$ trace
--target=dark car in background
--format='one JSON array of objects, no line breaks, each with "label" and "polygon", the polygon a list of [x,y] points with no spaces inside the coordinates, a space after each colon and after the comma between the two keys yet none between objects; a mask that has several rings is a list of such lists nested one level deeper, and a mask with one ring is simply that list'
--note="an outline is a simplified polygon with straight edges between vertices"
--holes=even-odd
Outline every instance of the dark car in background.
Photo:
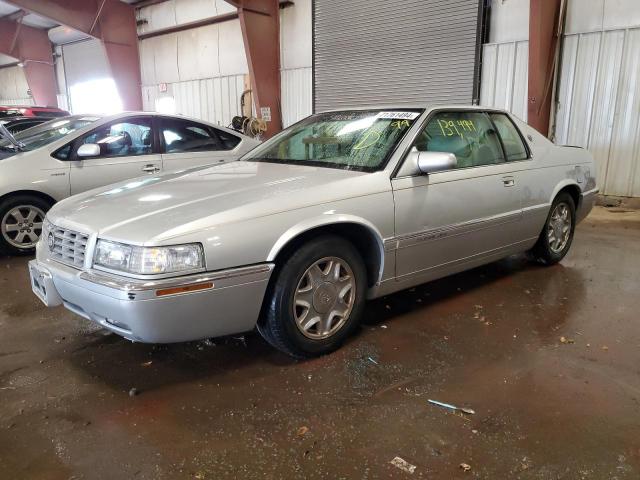
[{"label": "dark car in background", "polygon": [[8,117],[0,120],[0,124],[4,125],[10,133],[15,134],[36,126],[37,126],[50,120],[55,117]]}]

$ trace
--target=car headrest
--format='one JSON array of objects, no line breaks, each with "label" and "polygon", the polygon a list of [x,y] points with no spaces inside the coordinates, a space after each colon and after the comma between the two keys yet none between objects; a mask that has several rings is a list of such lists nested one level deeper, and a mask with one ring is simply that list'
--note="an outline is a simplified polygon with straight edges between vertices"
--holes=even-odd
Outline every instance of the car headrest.
[{"label": "car headrest", "polygon": [[133,144],[131,136],[128,132],[124,131],[123,130],[120,134],[122,137],[122,144],[125,146],[130,146]]},{"label": "car headrest", "polygon": [[151,130],[148,130],[144,132],[142,136],[142,142],[144,146],[150,146],[152,142],[152,137]]}]

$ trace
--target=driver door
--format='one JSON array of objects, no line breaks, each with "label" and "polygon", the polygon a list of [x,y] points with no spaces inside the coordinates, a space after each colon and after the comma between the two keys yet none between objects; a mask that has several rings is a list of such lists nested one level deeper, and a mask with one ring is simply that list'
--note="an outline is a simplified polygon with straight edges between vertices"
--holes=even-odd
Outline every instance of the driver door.
[{"label": "driver door", "polygon": [[[160,173],[162,169],[162,159],[158,152],[154,134],[152,118],[148,116],[121,119],[99,127],[74,142],[70,172],[70,183],[72,195],[94,188],[145,175],[152,175]],[[78,148],[84,144],[97,144],[100,148],[100,154],[96,156],[87,158],[80,158],[77,154]]]},{"label": "driver door", "polygon": [[487,114],[480,111],[441,111],[432,116],[414,144],[417,151],[433,151],[455,153],[458,166],[450,170],[392,179],[392,184],[396,209],[397,260],[396,273],[399,280],[418,277],[421,282],[437,278],[483,263],[487,258],[504,251],[518,239],[521,214],[518,175],[511,164],[506,162],[500,138]]}]

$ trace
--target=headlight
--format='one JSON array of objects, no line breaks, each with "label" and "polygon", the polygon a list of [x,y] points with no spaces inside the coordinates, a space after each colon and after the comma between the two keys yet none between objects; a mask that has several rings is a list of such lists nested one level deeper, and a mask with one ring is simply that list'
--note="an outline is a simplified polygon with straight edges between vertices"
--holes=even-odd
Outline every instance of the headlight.
[{"label": "headlight", "polygon": [[94,260],[94,265],[100,267],[134,274],[147,275],[173,273],[198,270],[204,268],[204,256],[202,246],[198,244],[191,244],[163,247],[142,247],[117,243],[104,240],[98,240]]}]

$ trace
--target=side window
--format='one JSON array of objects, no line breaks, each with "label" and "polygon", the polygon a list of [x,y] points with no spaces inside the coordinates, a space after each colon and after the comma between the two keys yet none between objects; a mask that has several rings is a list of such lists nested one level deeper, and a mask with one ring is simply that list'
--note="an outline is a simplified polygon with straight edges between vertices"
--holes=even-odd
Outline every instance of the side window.
[{"label": "side window", "polygon": [[219,129],[214,129],[216,133],[223,145],[225,150],[231,150],[237,146],[240,142],[240,138],[236,136]]},{"label": "side window", "polygon": [[68,160],[70,157],[72,147],[72,143],[70,143],[54,152],[52,156],[60,160]]},{"label": "side window", "polygon": [[502,140],[506,154],[507,161],[513,161],[524,160],[528,158],[528,153],[520,135],[513,123],[506,114],[492,113],[491,117],[495,125]]},{"label": "side window", "polygon": [[210,127],[192,122],[182,120],[165,118],[161,120],[161,136],[164,141],[165,149],[165,153],[173,153],[203,151],[212,151],[225,150],[218,138]]},{"label": "side window", "polygon": [[457,168],[465,168],[503,163],[505,160],[497,133],[487,115],[482,112],[468,112],[455,111],[451,112],[439,112],[432,118],[418,137],[414,145],[418,151],[427,151],[446,152],[455,154],[457,158]]},{"label": "side window", "polygon": [[133,119],[100,127],[81,138],[77,145],[78,147],[83,144],[97,144],[100,148],[101,154],[98,158],[102,158],[145,155],[153,152],[153,138],[150,118],[141,118],[139,119]]}]

